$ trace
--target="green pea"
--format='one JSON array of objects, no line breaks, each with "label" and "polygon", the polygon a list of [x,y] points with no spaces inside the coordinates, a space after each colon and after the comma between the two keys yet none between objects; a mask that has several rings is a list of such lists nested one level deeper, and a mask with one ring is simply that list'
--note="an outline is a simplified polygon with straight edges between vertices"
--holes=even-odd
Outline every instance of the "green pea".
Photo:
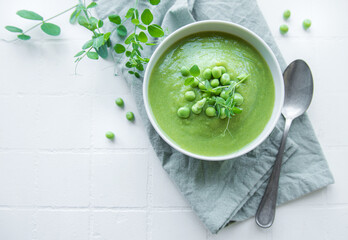
[{"label": "green pea", "polygon": [[128,112],[126,113],[126,117],[129,121],[133,121],[134,119],[134,113],[132,112]]},{"label": "green pea", "polygon": [[220,95],[222,91],[222,88],[216,88],[215,90],[215,87],[212,91],[214,95]]},{"label": "green pea", "polygon": [[205,112],[207,116],[212,117],[216,116],[216,111],[214,107],[210,107],[206,108]]},{"label": "green pea", "polygon": [[183,66],[181,69],[181,74],[184,76],[188,76],[189,74],[189,69],[187,67]]},{"label": "green pea", "polygon": [[229,94],[227,94],[225,90],[223,90],[220,95],[220,97],[221,97],[226,100],[229,96]]},{"label": "green pea", "polygon": [[214,67],[212,70],[212,74],[214,78],[220,78],[221,74],[221,68],[219,67]]},{"label": "green pea", "polygon": [[286,24],[282,24],[279,29],[281,34],[286,34],[288,32],[289,28]]},{"label": "green pea", "polygon": [[225,108],[221,108],[220,111],[220,117],[219,115],[220,119],[224,119],[228,116],[226,116]]},{"label": "green pea", "polygon": [[191,87],[193,87],[193,88],[198,86],[199,84],[198,78],[197,80],[195,77],[193,84],[192,82]]},{"label": "green pea", "polygon": [[123,107],[124,106],[124,102],[122,98],[117,98],[115,101],[116,105],[120,106],[118,107]]},{"label": "green pea", "polygon": [[220,85],[220,83],[218,79],[214,79],[210,81],[211,86],[214,88]]},{"label": "green pea", "polygon": [[203,98],[207,98],[211,96],[211,93],[210,92],[206,92],[202,94],[202,96]]},{"label": "green pea", "polygon": [[187,101],[193,101],[196,97],[195,92],[193,91],[187,91],[184,96]]},{"label": "green pea", "polygon": [[234,100],[237,106],[239,106],[243,103],[244,99],[242,95],[239,93],[235,93],[234,96]]},{"label": "green pea", "polygon": [[305,19],[303,22],[303,28],[306,30],[311,27],[311,20],[309,19]]},{"label": "green pea", "polygon": [[178,109],[177,114],[180,118],[188,118],[190,115],[190,109],[187,107],[182,107]]},{"label": "green pea", "polygon": [[223,66],[219,66],[219,67],[221,70],[221,74],[227,73],[226,72],[226,68]]},{"label": "green pea", "polygon": [[198,114],[201,113],[202,110],[207,100],[206,98],[201,99],[203,100],[198,101],[193,105],[191,109],[194,114]]},{"label": "green pea", "polygon": [[199,89],[204,90],[206,90],[206,87],[204,83],[202,82],[201,81],[198,85]]},{"label": "green pea", "polygon": [[208,80],[210,80],[212,76],[212,72],[211,69],[207,68],[208,69],[205,69],[203,73],[203,77]]},{"label": "green pea", "polygon": [[222,85],[229,85],[230,83],[230,75],[226,73],[224,73],[221,77],[221,79],[220,80]]},{"label": "green pea", "polygon": [[285,10],[283,14],[283,18],[286,20],[290,18],[291,14],[290,10]]},{"label": "green pea", "polygon": [[115,135],[113,132],[109,131],[108,130],[105,134],[106,138],[111,139],[111,140],[114,139]]}]

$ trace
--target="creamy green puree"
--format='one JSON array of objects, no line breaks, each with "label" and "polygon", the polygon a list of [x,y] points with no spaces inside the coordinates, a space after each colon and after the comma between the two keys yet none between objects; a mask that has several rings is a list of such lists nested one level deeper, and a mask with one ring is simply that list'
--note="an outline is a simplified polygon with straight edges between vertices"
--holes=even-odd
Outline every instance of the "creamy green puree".
[{"label": "creamy green puree", "polygon": [[[208,156],[214,156],[225,155],[237,151],[255,139],[263,130],[271,116],[274,104],[275,93],[273,80],[269,67],[258,51],[245,41],[235,36],[214,32],[206,32],[187,37],[177,42],[163,54],[154,67],[150,77],[148,92],[150,106],[156,121],[165,134],[183,149],[196,154]],[[244,102],[240,107],[243,111],[229,119],[221,119],[217,117],[208,117],[203,111],[198,115],[191,113],[189,118],[184,119],[177,116],[177,110],[184,106],[191,108],[194,103],[202,98],[203,93],[199,89],[184,85],[185,78],[180,74],[180,68],[185,65],[189,70],[196,63],[201,70],[201,77],[204,69],[220,65],[225,67],[233,80],[239,75],[245,73],[250,75],[248,79],[238,86],[237,90],[244,98]],[[189,90],[193,90],[196,94],[196,99],[192,102],[185,100],[184,95]]]}]

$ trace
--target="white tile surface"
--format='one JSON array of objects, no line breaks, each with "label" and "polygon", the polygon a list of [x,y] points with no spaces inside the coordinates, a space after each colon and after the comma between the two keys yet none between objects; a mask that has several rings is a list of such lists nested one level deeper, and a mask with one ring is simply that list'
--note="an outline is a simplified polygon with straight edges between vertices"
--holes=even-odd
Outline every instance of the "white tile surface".
[{"label": "white tile surface", "polygon": [[[308,112],[336,180],[335,184],[278,208],[275,223],[271,229],[259,229],[252,219],[229,226],[217,235],[209,234],[178,191],[162,168],[150,145],[127,84],[121,77],[116,77],[113,62],[102,60],[95,61],[84,59],[74,76],[73,56],[91,36],[86,30],[68,23],[68,14],[53,21],[61,26],[62,32],[58,38],[45,35],[39,29],[32,31],[32,41],[9,44],[0,41],[0,240],[90,240],[137,239],[158,240],[185,239],[196,240],[259,239],[275,240],[298,239],[348,239],[348,215],[347,166],[348,145],[346,120],[348,116],[346,109],[348,86],[346,73],[348,49],[348,20],[346,16],[348,0],[258,0],[259,5],[282,53],[287,63],[299,58],[306,60],[313,72],[315,85],[313,102]],[[14,13],[19,9],[28,9],[41,13],[45,17],[53,15],[73,5],[75,1],[16,0],[0,4],[0,37],[9,39],[14,36],[1,27],[8,24],[30,27],[32,22],[21,19]],[[283,37],[279,32],[279,25],[286,22],[291,30]],[[302,30],[302,22],[304,18],[312,19],[312,27],[307,31]],[[128,111],[134,111],[136,119],[134,123],[127,121],[124,114]],[[288,22],[281,19],[284,9],[291,9],[292,15]],[[115,141],[108,140],[103,136],[108,129],[116,133]],[[117,107],[113,101],[118,97],[122,97],[126,104],[124,108]]]},{"label": "white tile surface", "polygon": [[160,240],[164,239],[169,240],[185,239],[189,238],[191,240],[200,240],[206,238],[206,231],[203,225],[199,222],[197,217],[191,212],[175,212],[177,211],[169,212],[164,211],[162,212],[153,212],[152,233],[152,240]]},{"label": "white tile surface", "polygon": [[92,229],[92,240],[103,240],[124,239],[131,240],[146,239],[147,233],[147,220],[145,212],[107,212],[104,211],[100,212],[93,212]]},{"label": "white tile surface", "polygon": [[31,206],[35,204],[37,200],[36,171],[37,155],[33,153],[23,152],[25,153],[10,152],[0,152],[0,192],[3,194],[0,194],[0,205],[7,206],[15,205],[16,206]]},{"label": "white tile surface", "polygon": [[62,210],[58,211],[54,210],[40,210],[37,215],[35,234],[36,235],[35,239],[42,240],[68,240],[72,239],[77,240],[85,240],[89,238],[89,225],[90,227],[89,212],[87,211],[66,211]]},{"label": "white tile surface", "polygon": [[88,207],[90,200],[90,191],[89,187],[90,183],[89,174],[90,157],[89,154],[71,153],[44,153],[39,154],[38,169],[38,199],[37,203],[39,206],[78,207]]},{"label": "white tile surface", "polygon": [[148,155],[144,153],[126,153],[116,154],[109,153],[105,154],[92,154],[92,202],[93,206],[102,207],[146,207],[147,203],[147,179]]},{"label": "white tile surface", "polygon": [[9,240],[30,239],[34,239],[35,229],[34,218],[35,214],[33,210],[20,210],[12,209],[10,210],[0,210],[0,239]]}]

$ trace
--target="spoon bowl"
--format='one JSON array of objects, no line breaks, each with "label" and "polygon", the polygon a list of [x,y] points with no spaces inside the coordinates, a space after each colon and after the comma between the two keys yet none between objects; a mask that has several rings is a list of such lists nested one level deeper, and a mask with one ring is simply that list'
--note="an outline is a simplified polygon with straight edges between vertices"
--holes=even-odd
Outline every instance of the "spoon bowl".
[{"label": "spoon bowl", "polygon": [[283,73],[285,89],[285,96],[283,108],[282,113],[285,118],[291,118],[293,119],[303,114],[308,108],[311,102],[313,93],[313,80],[312,75],[310,69],[306,63],[302,60],[296,60],[290,64]]}]

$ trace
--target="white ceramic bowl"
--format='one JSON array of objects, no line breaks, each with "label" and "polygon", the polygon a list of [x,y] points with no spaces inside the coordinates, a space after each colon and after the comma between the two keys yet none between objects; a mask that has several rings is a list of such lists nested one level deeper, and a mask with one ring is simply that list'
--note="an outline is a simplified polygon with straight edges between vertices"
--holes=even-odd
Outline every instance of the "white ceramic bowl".
[{"label": "white ceramic bowl", "polygon": [[[233,23],[222,21],[211,20],[207,21],[201,21],[187,25],[177,30],[168,36],[157,48],[153,54],[145,72],[143,87],[143,95],[146,111],[151,123],[159,135],[171,146],[177,150],[189,156],[204,160],[217,161],[231,159],[242,155],[254,149],[268,137],[274,128],[280,116],[284,98],[284,84],[281,70],[275,56],[272,51],[262,39],[254,33],[246,28]],[[171,46],[180,40],[192,34],[206,31],[220,32],[234,35],[244,40],[253,46],[260,53],[267,63],[269,67],[273,77],[275,89],[275,101],[273,111],[270,119],[264,129],[258,137],[238,151],[226,155],[218,156],[205,156],[192,153],[183,149],[168,137],[159,126],[156,121],[150,106],[148,98],[148,87],[151,73],[156,63],[163,53]]]}]

